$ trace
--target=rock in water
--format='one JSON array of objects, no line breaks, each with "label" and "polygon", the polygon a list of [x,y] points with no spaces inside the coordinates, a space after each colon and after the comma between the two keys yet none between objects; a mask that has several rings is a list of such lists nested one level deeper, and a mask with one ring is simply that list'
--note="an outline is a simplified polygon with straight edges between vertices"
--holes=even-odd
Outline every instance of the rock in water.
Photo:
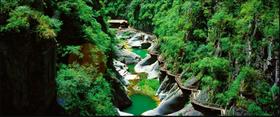
[{"label": "rock in water", "polygon": [[132,38],[128,39],[128,45],[130,45],[132,47],[137,47],[137,48],[141,47],[141,43],[143,42],[143,34],[142,33],[139,33],[135,34]]},{"label": "rock in water", "polygon": [[152,44],[149,42],[145,42],[141,43],[141,49],[148,49]]},{"label": "rock in water", "polygon": [[138,63],[137,63],[135,67],[135,71],[136,73],[140,73],[144,72],[148,74],[148,79],[157,78],[158,78],[159,74],[159,62],[158,64],[156,56],[146,55],[148,56],[143,59]]},{"label": "rock in water", "polygon": [[182,90],[178,90],[176,91],[171,94],[168,95],[171,95],[166,97],[170,97],[168,99],[161,101],[161,102],[158,107],[152,110],[147,111],[142,114],[142,115],[147,116],[164,115],[169,114],[173,112],[175,112],[181,109],[182,109],[185,104],[186,103],[182,103],[182,102],[186,102],[187,97],[185,97],[181,91]]},{"label": "rock in water", "polygon": [[180,110],[170,114],[167,115],[170,116],[203,116],[203,114],[202,113],[198,111],[193,108],[192,104],[186,104],[185,107]]},{"label": "rock in water", "polygon": [[117,60],[122,62],[126,64],[133,64],[138,63],[141,59],[142,58],[138,55],[132,52],[125,49],[121,49],[117,47],[116,48],[116,49],[114,53],[116,54],[117,58]]},{"label": "rock in water", "polygon": [[133,114],[128,113],[120,111],[118,108],[116,108],[119,115],[122,116],[133,116]]}]

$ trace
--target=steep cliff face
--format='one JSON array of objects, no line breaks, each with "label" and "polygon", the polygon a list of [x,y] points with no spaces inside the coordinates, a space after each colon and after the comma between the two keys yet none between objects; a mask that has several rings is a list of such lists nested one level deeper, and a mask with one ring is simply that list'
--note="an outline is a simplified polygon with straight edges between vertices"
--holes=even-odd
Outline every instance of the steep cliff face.
[{"label": "steep cliff face", "polygon": [[[108,95],[111,100],[110,100],[116,107],[121,108],[127,107],[132,104],[130,100],[126,94],[122,84],[121,84],[118,74],[117,76],[113,75],[115,71],[109,71],[114,70],[112,65],[113,57],[112,53],[114,45],[114,36],[108,28],[105,17],[100,14],[94,14],[98,12],[102,13],[104,9],[100,1],[96,0],[94,1],[87,1],[86,4],[80,4],[81,6],[76,8],[75,5],[69,5],[69,8],[72,9],[72,12],[67,11],[66,13],[60,8],[61,16],[61,20],[63,20],[62,31],[58,35],[58,42],[62,47],[62,52],[65,48],[73,48],[65,51],[68,54],[61,53],[58,55],[59,63],[68,64],[73,64],[77,63],[81,65],[92,65],[99,73],[103,75],[107,82],[110,83],[110,87],[111,95]],[[84,10],[90,10],[86,14],[93,17],[81,17],[80,11]],[[70,4],[66,1],[64,1],[59,4]],[[72,52],[74,46],[78,48]],[[88,7],[92,8],[91,10],[87,9]],[[110,113],[105,113],[102,115],[106,115]]]},{"label": "steep cliff face", "polygon": [[[56,71],[56,44],[54,38],[56,37],[56,33],[60,23],[55,20],[44,15],[40,12],[23,5],[30,4],[17,1],[13,1],[12,3],[1,1],[1,7],[0,16],[1,14],[0,39],[0,54],[1,66],[0,64],[1,94],[1,115],[59,115],[60,108],[56,102],[56,85],[55,81]],[[39,3],[35,9],[41,7]],[[2,6],[2,5],[6,5],[6,7]],[[56,23],[56,26],[52,25]]]},{"label": "steep cliff face", "polygon": [[1,115],[11,114],[14,115],[24,114],[31,115],[57,115],[59,110],[57,110],[58,106],[56,103],[56,82],[55,84],[56,68],[55,66],[56,62],[56,46],[54,40],[50,40],[40,41],[33,35],[24,34],[28,32],[23,32],[21,33],[8,33],[1,35],[0,46],[1,44],[0,54],[1,66],[0,64],[1,92]]}]

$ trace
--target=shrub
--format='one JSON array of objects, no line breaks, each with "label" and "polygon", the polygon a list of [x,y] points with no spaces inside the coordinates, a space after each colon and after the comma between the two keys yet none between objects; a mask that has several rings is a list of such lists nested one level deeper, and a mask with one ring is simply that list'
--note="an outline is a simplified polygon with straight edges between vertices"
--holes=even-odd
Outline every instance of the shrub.
[{"label": "shrub", "polygon": [[264,112],[261,108],[261,106],[260,108],[257,104],[256,106],[256,103],[250,103],[252,104],[248,105],[248,112],[252,115],[256,115],[261,116],[259,115],[263,116],[267,116],[268,114]]},{"label": "shrub", "polygon": [[225,59],[216,57],[206,57],[202,59],[195,62],[191,65],[192,71],[197,74],[198,73],[201,71],[205,72],[204,73],[204,74],[208,74],[212,77],[220,80],[228,77],[229,67],[229,61]]},{"label": "shrub", "polygon": [[137,85],[139,87],[140,91],[141,92],[145,94],[150,96],[154,96],[156,93],[157,89],[159,86],[160,85],[158,80],[154,79],[140,79],[140,80]]},{"label": "shrub", "polygon": [[[19,6],[10,12],[10,18],[7,20],[7,24],[2,27],[1,25],[0,30],[0,32],[11,31],[20,32],[20,31],[29,29],[30,30],[34,30],[40,38],[41,39],[53,39],[57,36],[56,34],[59,30],[60,32],[60,27],[62,23],[59,20],[51,18],[42,14],[41,12],[33,10],[30,7],[26,6]],[[35,24],[35,27],[30,27],[34,25],[31,24]]]},{"label": "shrub", "polygon": [[62,65],[59,71],[58,70],[58,75],[56,79],[58,91],[58,97],[62,100],[63,100],[61,104],[69,115],[75,115],[88,116],[101,115],[116,115],[116,112],[113,105],[111,101],[111,97],[110,86],[102,76],[102,75],[96,73],[96,71],[93,67],[87,66],[88,67],[82,66],[75,64],[71,65]]}]

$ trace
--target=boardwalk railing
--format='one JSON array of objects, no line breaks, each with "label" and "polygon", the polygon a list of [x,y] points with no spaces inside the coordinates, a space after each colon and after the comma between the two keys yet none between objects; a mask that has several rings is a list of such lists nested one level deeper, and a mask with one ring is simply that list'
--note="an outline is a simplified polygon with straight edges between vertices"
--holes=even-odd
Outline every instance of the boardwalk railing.
[{"label": "boardwalk railing", "polygon": [[225,115],[226,111],[227,110],[223,108],[213,104],[207,103],[202,103],[196,100],[196,98],[200,92],[200,90],[198,90],[196,86],[192,86],[186,87],[182,84],[181,79],[181,78],[184,73],[183,71],[181,74],[175,75],[171,73],[171,72],[166,69],[166,66],[163,59],[159,54],[158,56],[158,61],[162,64],[160,68],[161,70],[166,71],[167,75],[172,76],[171,78],[174,78],[180,90],[182,90],[182,92],[187,92],[187,94],[190,94],[190,99],[191,103],[196,105],[202,108],[203,108],[216,111],[220,111],[220,115]]}]

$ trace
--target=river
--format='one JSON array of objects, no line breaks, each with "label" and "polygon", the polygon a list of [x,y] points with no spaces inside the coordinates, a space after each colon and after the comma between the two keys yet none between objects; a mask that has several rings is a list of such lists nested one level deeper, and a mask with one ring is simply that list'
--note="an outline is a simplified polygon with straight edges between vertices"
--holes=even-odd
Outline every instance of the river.
[{"label": "river", "polygon": [[[147,72],[135,72],[135,66],[141,61],[148,56],[148,52],[147,48],[150,46],[143,47],[141,43],[152,43],[152,41],[147,40],[147,38],[148,34],[138,31],[134,29],[128,29],[124,30],[118,30],[117,38],[119,42],[120,42],[119,47],[123,47],[120,49],[131,54],[130,52],[134,53],[140,58],[139,61],[133,62],[122,61],[118,61],[119,63],[124,65],[124,72],[127,72],[126,75],[128,74],[131,76],[135,75],[135,78],[131,78],[125,79],[130,84],[126,86],[128,95],[132,101],[132,105],[129,107],[121,110],[121,111],[135,115],[141,115],[143,112],[156,108],[160,102],[157,96],[155,96],[156,92],[156,90],[159,86],[159,83],[158,78],[148,79],[147,78],[148,75]],[[153,86],[149,86],[149,84],[155,85]],[[121,75],[122,70],[119,70]],[[147,44],[150,45],[152,44]]]}]

